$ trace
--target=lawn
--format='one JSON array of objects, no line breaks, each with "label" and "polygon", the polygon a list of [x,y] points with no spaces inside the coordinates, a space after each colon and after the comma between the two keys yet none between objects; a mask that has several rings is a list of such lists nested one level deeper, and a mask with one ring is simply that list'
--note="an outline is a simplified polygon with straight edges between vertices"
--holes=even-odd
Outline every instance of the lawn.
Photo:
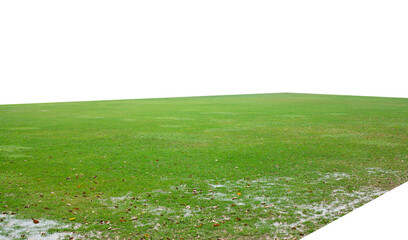
[{"label": "lawn", "polygon": [[299,239],[408,180],[408,99],[280,93],[269,94],[82,102],[11,105],[0,105],[0,239],[28,239],[37,237],[60,238],[196,239]]}]

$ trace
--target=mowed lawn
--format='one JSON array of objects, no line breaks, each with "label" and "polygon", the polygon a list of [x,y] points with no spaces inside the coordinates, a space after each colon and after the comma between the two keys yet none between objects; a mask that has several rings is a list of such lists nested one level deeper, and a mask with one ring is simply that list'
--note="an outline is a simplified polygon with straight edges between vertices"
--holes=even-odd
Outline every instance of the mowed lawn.
[{"label": "mowed lawn", "polygon": [[300,94],[283,94],[268,94],[111,101],[9,105],[0,105],[0,239],[46,237],[61,238],[192,239],[299,239],[408,180],[408,99]]}]

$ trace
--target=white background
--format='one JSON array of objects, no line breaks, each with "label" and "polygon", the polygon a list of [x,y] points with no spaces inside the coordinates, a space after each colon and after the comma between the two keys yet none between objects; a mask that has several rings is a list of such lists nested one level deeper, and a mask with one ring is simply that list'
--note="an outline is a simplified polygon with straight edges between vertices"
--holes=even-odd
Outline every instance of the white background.
[{"label": "white background", "polygon": [[[408,79],[408,1],[386,0],[336,0],[230,0],[131,0],[65,0],[0,0],[0,104],[115,99],[255,93],[294,92],[401,97],[408,97],[408,91],[404,86]],[[389,233],[396,227],[389,224],[374,230]],[[378,216],[378,219],[389,219],[389,216]],[[400,219],[399,215],[394,215],[394,219]]]},{"label": "white background", "polygon": [[5,0],[0,2],[0,104],[15,103],[145,98],[152,97],[187,96],[252,93],[295,92],[358,95],[408,97],[408,92],[404,85],[408,78],[408,2],[389,0],[378,1],[344,0],[340,1],[320,0],[286,0],[282,1],[242,0],[225,1],[221,0],[153,0],[139,1],[113,0],[25,1]]}]

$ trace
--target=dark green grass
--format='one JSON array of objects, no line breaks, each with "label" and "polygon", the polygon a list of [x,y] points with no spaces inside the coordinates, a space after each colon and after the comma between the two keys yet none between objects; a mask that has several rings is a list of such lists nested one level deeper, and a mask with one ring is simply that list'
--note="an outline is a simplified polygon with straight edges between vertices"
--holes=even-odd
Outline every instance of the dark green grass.
[{"label": "dark green grass", "polygon": [[[262,94],[250,95],[63,103],[12,105],[0,105],[0,211],[8,216],[13,212],[16,219],[54,220],[62,224],[78,225],[78,229],[53,229],[49,231],[69,231],[84,236],[92,232],[100,237],[153,238],[213,239],[217,238],[250,239],[273,237],[283,238],[302,237],[381,194],[408,180],[408,99],[296,94]],[[0,223],[0,235],[11,234],[2,228],[5,221]]]}]

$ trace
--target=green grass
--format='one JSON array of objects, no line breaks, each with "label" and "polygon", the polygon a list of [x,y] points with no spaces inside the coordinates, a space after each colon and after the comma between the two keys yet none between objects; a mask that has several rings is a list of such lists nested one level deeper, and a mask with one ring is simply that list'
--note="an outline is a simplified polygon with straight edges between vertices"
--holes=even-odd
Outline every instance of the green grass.
[{"label": "green grass", "polygon": [[19,230],[7,228],[5,223],[11,219],[37,219],[41,222],[52,219],[65,227],[49,229],[48,233],[68,231],[69,235],[107,238],[196,239],[214,239],[301,238],[385,192],[408,180],[408,99],[298,94],[260,94],[249,95],[201,97],[12,105],[0,105],[0,209],[3,221],[0,225],[0,238],[13,236]]}]

